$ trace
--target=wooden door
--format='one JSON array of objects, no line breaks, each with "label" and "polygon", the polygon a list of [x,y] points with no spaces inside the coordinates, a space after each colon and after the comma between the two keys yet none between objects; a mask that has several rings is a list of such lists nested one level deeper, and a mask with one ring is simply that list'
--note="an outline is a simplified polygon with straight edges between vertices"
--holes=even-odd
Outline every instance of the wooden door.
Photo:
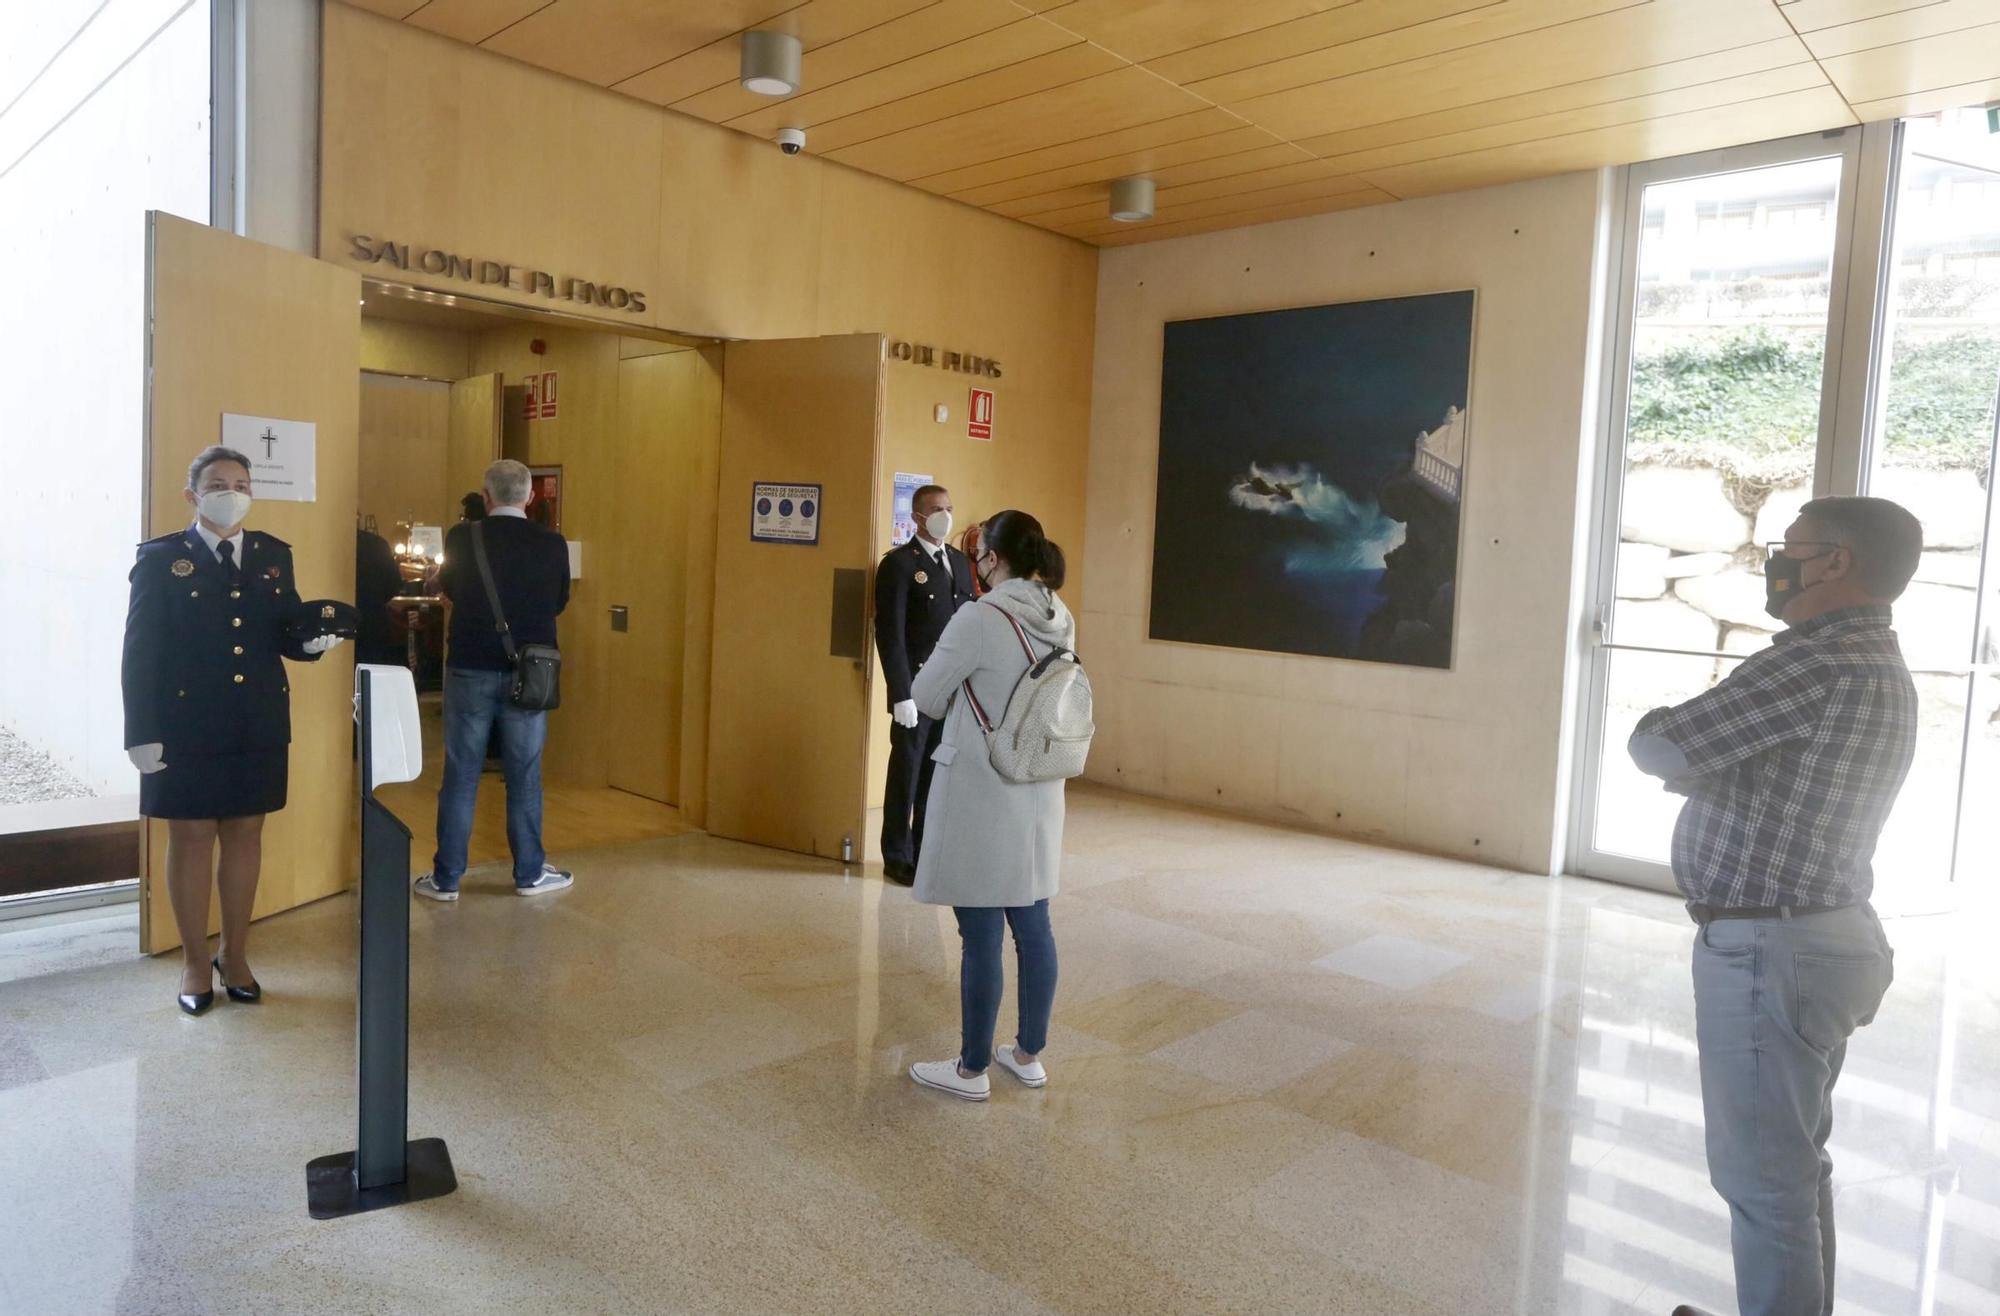
[{"label": "wooden door", "polygon": [[501,456],[502,434],[503,382],[500,373],[464,378],[451,384],[446,456],[449,515],[444,523],[447,527],[458,519],[460,499],[467,493],[481,491],[486,468]]},{"label": "wooden door", "polygon": [[[601,546],[612,550],[603,557],[608,615],[587,620],[607,629],[607,692],[618,719],[618,731],[606,743],[610,786],[671,805],[681,805],[686,655],[690,616],[691,535],[703,474],[714,479],[710,450],[716,445],[721,382],[706,353],[684,349],[619,361],[615,470],[617,491]],[[701,521],[705,537],[713,537],[713,526]]]},{"label": "wooden door", "polygon": [[[868,654],[866,594],[875,510],[873,474],[882,424],[882,340],[876,335],[728,344],[725,358],[710,717],[708,829],[714,835],[838,859],[846,842],[858,858],[864,843]],[[754,487],[762,482],[821,486],[818,544],[757,542],[752,536]]]},{"label": "wooden door", "polygon": [[[359,276],[335,266],[157,212],[147,214],[149,381],[145,431],[146,538],[183,528],[193,519],[181,495],[191,457],[220,438],[223,413],[313,422],[316,426],[315,501],[258,500],[247,524],[290,543],[302,597],[353,598],[358,457]],[[351,742],[352,649],[313,664],[289,664],[292,729],[288,808],[268,818],[263,837],[263,867],[255,913],[260,918],[336,893],[351,884],[357,867],[353,827],[355,796]],[[142,863],[141,949],[149,954],[179,946],[165,884],[166,823],[146,825]]]}]

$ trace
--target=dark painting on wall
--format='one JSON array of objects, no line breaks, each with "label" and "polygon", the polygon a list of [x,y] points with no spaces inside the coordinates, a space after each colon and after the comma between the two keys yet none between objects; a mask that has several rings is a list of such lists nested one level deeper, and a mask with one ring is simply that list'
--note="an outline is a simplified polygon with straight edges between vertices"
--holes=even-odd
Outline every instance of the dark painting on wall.
[{"label": "dark painting on wall", "polygon": [[1451,667],[1475,297],[1469,290],[1167,323],[1165,333],[1150,635],[1161,640],[1442,668]]}]

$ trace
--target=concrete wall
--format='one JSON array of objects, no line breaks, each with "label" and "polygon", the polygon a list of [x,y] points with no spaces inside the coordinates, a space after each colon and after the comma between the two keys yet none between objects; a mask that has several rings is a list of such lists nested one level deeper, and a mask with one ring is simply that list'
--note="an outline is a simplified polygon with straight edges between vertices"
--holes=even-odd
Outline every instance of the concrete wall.
[{"label": "concrete wall", "polygon": [[0,524],[0,614],[14,620],[0,630],[0,724],[22,736],[99,795],[136,794],[137,778],[124,755],[119,668],[129,569],[141,528],[146,210],[152,207],[204,222],[209,214],[210,5],[115,0],[100,12],[55,5],[6,19],[12,49],[0,88],[0,247],[14,255],[0,307],[0,351],[17,383],[0,431],[0,449],[17,492]]},{"label": "concrete wall", "polygon": [[[1542,873],[1559,863],[1567,776],[1574,638],[1581,591],[1582,519],[1597,396],[1590,325],[1600,203],[1597,175],[1574,175],[1101,253],[1085,551],[1090,588],[1078,642],[1098,689],[1099,729],[1090,776],[1139,792]],[[1439,671],[1149,641],[1163,324],[1172,320],[1470,287],[1478,290],[1454,670]]]}]

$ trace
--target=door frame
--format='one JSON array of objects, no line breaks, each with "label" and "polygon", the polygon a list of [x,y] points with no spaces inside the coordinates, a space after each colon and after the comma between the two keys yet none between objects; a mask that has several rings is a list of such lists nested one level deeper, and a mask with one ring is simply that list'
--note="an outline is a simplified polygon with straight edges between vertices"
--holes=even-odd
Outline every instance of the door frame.
[{"label": "door frame", "polygon": [[1602,381],[1594,484],[1595,494],[1587,568],[1586,623],[1578,637],[1583,705],[1576,722],[1565,871],[1670,893],[1677,891],[1668,864],[1597,849],[1594,842],[1604,753],[1617,752],[1604,746],[1611,659],[1615,652],[1666,652],[1734,659],[1742,655],[1613,644],[1609,639],[1616,592],[1638,280],[1645,192],[1652,184],[1838,156],[1843,161],[1837,195],[1814,480],[1815,495],[1858,487],[1867,465],[1877,396],[1874,369],[1883,323],[1880,295],[1891,251],[1889,230],[1902,125],[1890,121],[1644,162],[1618,169],[1611,196],[1613,257],[1605,263],[1605,277],[1615,281],[1600,301],[1612,311],[1601,341],[1608,366]]}]

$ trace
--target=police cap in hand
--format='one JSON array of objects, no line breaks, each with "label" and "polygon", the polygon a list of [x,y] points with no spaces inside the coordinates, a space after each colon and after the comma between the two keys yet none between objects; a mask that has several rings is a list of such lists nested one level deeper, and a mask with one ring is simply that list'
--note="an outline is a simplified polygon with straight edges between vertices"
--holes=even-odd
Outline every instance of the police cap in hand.
[{"label": "police cap in hand", "polygon": [[289,637],[300,642],[325,636],[334,636],[352,640],[358,633],[360,616],[356,608],[348,603],[331,599],[301,601],[293,610],[287,624]]}]

